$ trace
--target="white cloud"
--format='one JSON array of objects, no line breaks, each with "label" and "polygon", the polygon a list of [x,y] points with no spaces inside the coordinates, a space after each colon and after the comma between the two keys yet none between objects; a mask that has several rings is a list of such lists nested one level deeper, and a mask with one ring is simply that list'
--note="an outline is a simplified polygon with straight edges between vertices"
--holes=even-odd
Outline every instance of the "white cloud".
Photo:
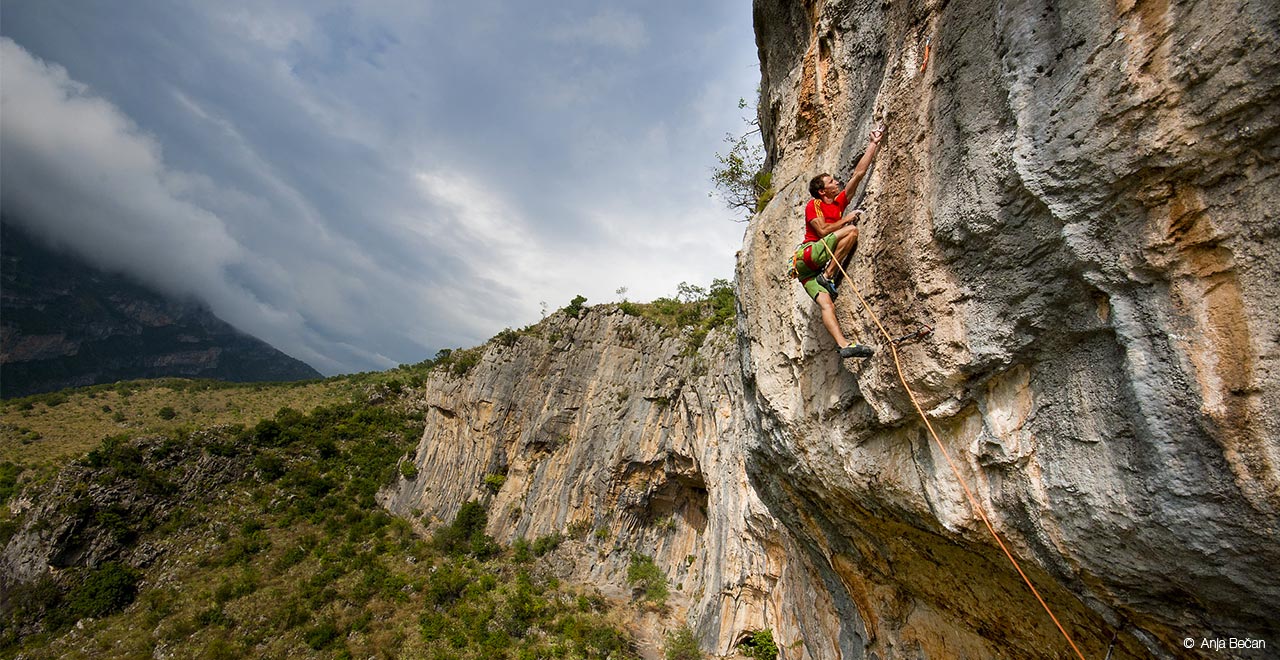
[{"label": "white cloud", "polygon": [[[4,205],[42,206],[36,219],[66,241],[106,232],[91,256],[200,295],[225,319],[327,372],[359,370],[427,357],[439,347],[472,345],[504,327],[536,321],[540,300],[558,308],[579,292],[595,303],[612,300],[621,285],[637,300],[672,294],[679,280],[704,285],[713,277],[730,277],[742,227],[705,192],[723,132],[737,128],[735,99],[754,88],[754,51],[749,8],[737,3],[697,5],[678,18],[657,4],[602,11],[588,4],[557,16],[541,6],[490,0],[465,5],[402,0],[343,3],[336,0],[286,0],[264,8],[247,0],[207,3],[179,0],[144,6],[77,4],[55,22],[40,19],[37,5],[6,5],[5,34],[46,58],[63,63],[94,91],[71,80],[64,70],[26,58],[53,92],[40,109],[20,96],[5,56]],[[23,127],[25,146],[10,148],[10,106],[47,123],[44,134]],[[33,191],[12,193],[21,178]]]},{"label": "white cloud", "polygon": [[633,13],[612,9],[606,9],[582,21],[575,17],[565,17],[565,24],[551,31],[550,36],[554,41],[585,44],[634,52],[648,45],[649,37],[643,20]]},{"label": "white cloud", "polygon": [[0,67],[4,83],[0,93],[0,142],[3,146],[3,207],[18,221],[82,254],[101,267],[133,274],[168,287],[170,293],[195,294],[203,283],[219,277],[224,268],[241,260],[244,249],[230,237],[223,222],[216,216],[180,198],[186,180],[169,174],[162,161],[159,145],[110,104],[89,94],[88,88],[70,79],[64,68],[37,61],[10,39],[0,39]]},{"label": "white cloud", "polygon": [[0,39],[0,63],[4,86],[0,88],[1,200],[6,217],[108,270],[127,273],[175,295],[192,296],[207,302],[216,315],[329,373],[368,364],[394,365],[369,349],[344,348],[340,351],[311,326],[318,321],[334,332],[360,337],[370,315],[351,302],[378,298],[368,290],[371,281],[394,291],[401,288],[353,245],[330,235],[308,211],[309,202],[272,173],[268,165],[253,155],[230,124],[214,122],[244,153],[248,168],[279,198],[291,203],[292,242],[307,245],[294,253],[262,253],[266,243],[251,249],[236,240],[227,222],[210,208],[237,209],[249,220],[276,213],[278,203],[217,185],[206,176],[169,170],[164,161],[161,146],[115,107],[69,77],[64,68],[39,61],[10,39]]}]

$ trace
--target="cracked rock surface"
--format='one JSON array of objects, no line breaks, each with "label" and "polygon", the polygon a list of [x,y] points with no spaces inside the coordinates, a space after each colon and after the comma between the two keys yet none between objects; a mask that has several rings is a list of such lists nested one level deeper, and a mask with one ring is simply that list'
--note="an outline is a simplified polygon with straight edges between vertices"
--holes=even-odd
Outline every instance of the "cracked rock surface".
[{"label": "cracked rock surface", "polygon": [[[737,273],[740,313],[736,332],[714,332],[700,349],[604,305],[579,319],[557,314],[534,335],[489,345],[465,377],[439,373],[425,388],[426,429],[416,455],[417,475],[382,495],[390,509],[429,524],[449,520],[468,498],[489,504],[489,531],[501,541],[567,533],[560,569],[564,576],[621,592],[631,552],[652,555],[674,586],[674,617],[690,620],[705,650],[726,655],[750,631],[770,628],[785,658],[1068,658],[1076,655],[1004,555],[966,495],[966,487],[1086,658],[1209,657],[1182,644],[1184,638],[1262,638],[1279,647],[1280,459],[1279,307],[1280,105],[1280,8],[1266,2],[1097,4],[1000,1],[893,3],[756,1],[754,9],[762,73],[760,119],[778,194],[748,226]],[[880,348],[873,359],[840,361],[812,303],[783,267],[800,237],[808,179],[824,170],[847,176],[878,120],[890,127],[867,187],[859,246],[836,311],[846,332]],[[939,437],[935,443],[917,414],[875,321],[896,337],[928,322],[935,332],[898,350],[903,375]]]},{"label": "cracked rock surface", "polygon": [[779,191],[749,228],[738,271],[748,352],[745,368],[770,438],[749,466],[764,499],[840,607],[836,625],[802,614],[780,627],[788,638],[838,640],[824,648],[806,644],[802,657],[1069,657],[1073,654],[992,540],[911,406],[872,317],[848,288],[836,303],[842,326],[881,346],[874,360],[840,362],[813,306],[780,267],[800,238],[808,178],[825,170],[847,176],[876,120],[887,119],[890,129],[870,179],[851,278],[877,318],[897,336],[926,321],[935,334],[901,349],[903,371],[961,475],[1086,655],[1101,657],[1118,630],[1118,654],[1180,656],[1185,636],[1280,637],[1273,611],[1280,589],[1273,566],[1280,560],[1277,335],[1280,76],[1275,73],[1280,12],[1272,2],[1144,3],[929,2],[906,5],[855,2],[795,3],[760,0],[754,4],[763,78],[760,116]]}]

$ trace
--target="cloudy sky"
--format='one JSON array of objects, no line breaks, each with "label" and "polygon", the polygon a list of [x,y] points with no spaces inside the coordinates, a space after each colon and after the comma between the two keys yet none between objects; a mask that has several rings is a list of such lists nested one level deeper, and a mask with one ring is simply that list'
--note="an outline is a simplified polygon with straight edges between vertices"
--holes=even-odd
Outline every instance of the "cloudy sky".
[{"label": "cloudy sky", "polygon": [[595,2],[367,0],[351,4],[321,1],[79,0],[5,0],[0,20],[0,201],[5,217],[103,267],[132,274],[172,293],[198,297],[224,319],[328,374],[384,368],[429,357],[439,348],[475,345],[501,329],[537,322],[543,301],[554,310],[579,293],[593,303],[617,300],[620,286],[633,301],[673,294],[679,281],[701,284],[730,275],[745,225],[708,194],[710,174],[725,133],[745,131],[737,99],[753,97],[759,78],[749,4],[746,0]]}]

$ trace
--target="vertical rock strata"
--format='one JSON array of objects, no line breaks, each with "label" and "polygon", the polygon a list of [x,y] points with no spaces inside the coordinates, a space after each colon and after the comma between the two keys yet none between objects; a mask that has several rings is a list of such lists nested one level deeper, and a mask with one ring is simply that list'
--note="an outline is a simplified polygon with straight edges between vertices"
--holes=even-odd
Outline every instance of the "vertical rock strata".
[{"label": "vertical rock strata", "polygon": [[594,585],[614,596],[627,596],[626,576],[633,552],[652,556],[669,578],[674,613],[692,618],[706,643],[729,649],[733,633],[763,628],[782,600],[774,587],[783,562],[782,532],[747,482],[747,449],[758,435],[743,390],[734,332],[715,330],[696,349],[687,334],[672,334],[647,321],[601,306],[578,319],[559,312],[527,334],[487,345],[479,362],[461,377],[440,369],[424,389],[425,432],[416,454],[417,474],[382,495],[393,512],[432,524],[450,521],[466,500],[484,501],[489,511],[488,531],[503,544],[560,533],[566,537],[560,552],[564,577]]},{"label": "vertical rock strata", "polygon": [[491,533],[504,542],[570,530],[564,574],[596,585],[622,585],[632,551],[652,555],[670,577],[677,614],[688,614],[705,649],[727,654],[746,631],[771,628],[786,658],[1067,658],[1075,655],[985,528],[900,383],[885,341],[850,287],[836,301],[842,325],[880,348],[871,360],[840,362],[812,304],[782,266],[799,238],[808,178],[823,170],[847,175],[878,117],[891,125],[868,189],[851,281],[889,332],[904,335],[918,321],[936,327],[931,337],[901,346],[901,367],[961,477],[1086,658],[1202,657],[1184,638],[1253,638],[1280,646],[1275,604],[1280,601],[1280,416],[1277,221],[1280,142],[1280,11],[1275,3],[807,2],[757,1],[754,9],[762,71],[760,117],[778,195],[749,225],[737,272],[741,316],[735,333],[714,332],[700,350],[636,318],[600,307],[578,320],[559,313],[531,335],[490,344],[465,377],[440,372],[426,390],[426,426],[414,476],[383,495],[390,509],[419,519],[447,521],[468,498],[488,503]]},{"label": "vertical rock strata", "polygon": [[[1116,633],[1116,657],[1181,656],[1184,637],[1253,637],[1278,642],[1280,474],[1277,304],[1280,92],[1280,11],[1274,3],[758,2],[754,10],[762,69],[761,120],[779,194],[749,227],[738,271],[747,357],[744,367],[765,433],[747,466],[764,502],[794,537],[786,556],[816,571],[842,616],[833,625],[799,607],[775,625],[784,640],[805,639],[808,657],[1072,657],[1072,652],[992,540],[912,408],[871,318],[848,287],[836,304],[843,325],[882,347],[872,361],[840,363],[813,307],[780,267],[799,239],[808,178],[825,170],[847,175],[877,117],[887,117],[890,132],[870,181],[851,279],[891,334],[905,334],[917,320],[935,325],[935,335],[902,348],[902,368],[966,482],[1087,657],[1102,657]],[[812,643],[835,639],[839,650]]]}]

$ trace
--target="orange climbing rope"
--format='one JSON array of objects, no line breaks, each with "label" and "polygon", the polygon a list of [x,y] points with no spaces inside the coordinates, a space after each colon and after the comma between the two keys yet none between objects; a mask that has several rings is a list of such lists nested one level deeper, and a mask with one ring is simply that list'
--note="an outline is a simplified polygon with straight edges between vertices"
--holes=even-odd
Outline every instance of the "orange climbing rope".
[{"label": "orange climbing rope", "polygon": [[937,445],[969,500],[972,507],[982,520],[1006,556],[1043,607],[1080,660],[1086,659],[1051,609],[1027,576],[1014,556],[1004,543],[958,470],[949,453],[937,435],[905,378],[894,339],[881,323],[845,270],[843,265],[836,261],[837,266],[862,305],[877,326],[890,348],[899,379],[933,440]]}]

